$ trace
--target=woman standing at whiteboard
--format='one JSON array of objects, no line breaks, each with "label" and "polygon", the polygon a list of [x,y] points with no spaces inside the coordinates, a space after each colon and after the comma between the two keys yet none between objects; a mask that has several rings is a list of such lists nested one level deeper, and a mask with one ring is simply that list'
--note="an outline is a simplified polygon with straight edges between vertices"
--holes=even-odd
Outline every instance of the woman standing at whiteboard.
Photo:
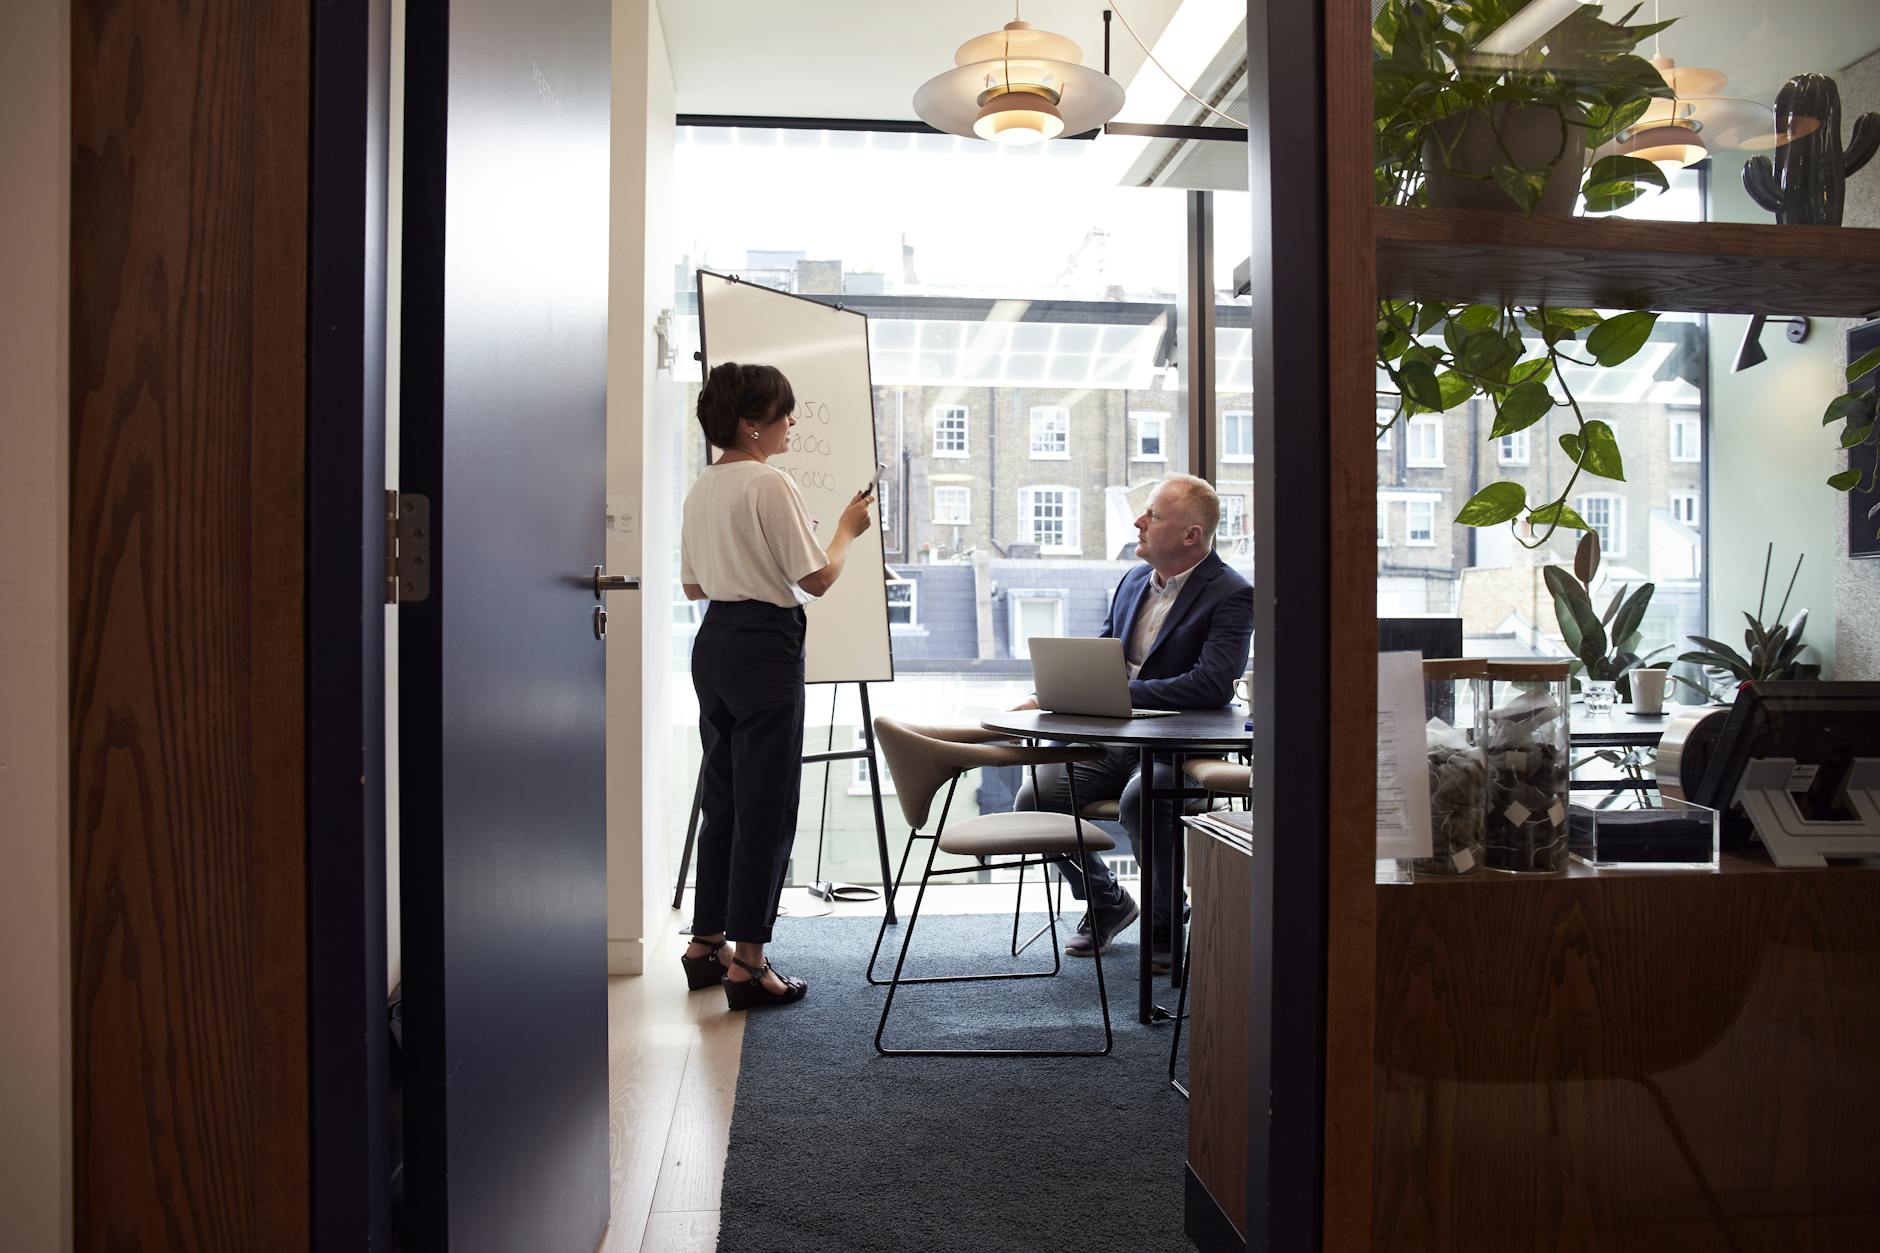
[{"label": "woman standing at whiteboard", "polygon": [[694,990],[722,982],[732,1010],[789,1004],[804,997],[804,981],[780,976],[765,959],[798,815],[804,714],[805,604],[827,592],[841,575],[850,543],[870,527],[869,492],[858,493],[843,511],[826,551],[817,541],[795,482],[766,461],[788,448],[795,401],[788,381],[774,366],[725,363],[712,369],[698,400],[697,417],[709,443],[723,453],[690,490],[682,510],[681,576],[687,598],[711,601],[694,642],[691,671],[699,702],[703,754],[694,935],[681,961]]}]

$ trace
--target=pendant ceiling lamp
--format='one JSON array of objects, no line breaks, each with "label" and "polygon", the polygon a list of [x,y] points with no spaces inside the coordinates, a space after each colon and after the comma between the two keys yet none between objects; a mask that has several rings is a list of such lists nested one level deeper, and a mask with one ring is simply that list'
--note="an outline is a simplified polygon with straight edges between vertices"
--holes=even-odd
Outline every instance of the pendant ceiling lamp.
[{"label": "pendant ceiling lamp", "polygon": [[1601,154],[1616,153],[1654,161],[1669,173],[1704,159],[1711,151],[1727,149],[1769,150],[1818,128],[1818,119],[1797,117],[1785,133],[1776,133],[1772,107],[1749,100],[1724,96],[1727,76],[1713,68],[1679,67],[1671,59],[1660,56],[1651,58],[1675,96],[1654,99],[1635,127],[1617,137]]},{"label": "pendant ceiling lamp", "polygon": [[1093,129],[1112,119],[1124,103],[1124,89],[1107,75],[1083,66],[1079,46],[1069,38],[1036,28],[1017,18],[1000,29],[966,41],[955,54],[956,67],[931,79],[916,92],[913,103],[917,115],[928,124],[947,133],[1013,145],[1027,144]]}]

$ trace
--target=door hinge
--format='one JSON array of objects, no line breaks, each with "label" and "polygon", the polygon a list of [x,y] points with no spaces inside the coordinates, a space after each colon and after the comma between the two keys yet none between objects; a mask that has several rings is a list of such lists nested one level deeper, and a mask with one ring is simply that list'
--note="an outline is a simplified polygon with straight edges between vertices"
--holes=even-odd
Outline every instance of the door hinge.
[{"label": "door hinge", "polygon": [[395,604],[427,600],[430,589],[430,504],[426,495],[387,490],[385,494],[385,604]]}]

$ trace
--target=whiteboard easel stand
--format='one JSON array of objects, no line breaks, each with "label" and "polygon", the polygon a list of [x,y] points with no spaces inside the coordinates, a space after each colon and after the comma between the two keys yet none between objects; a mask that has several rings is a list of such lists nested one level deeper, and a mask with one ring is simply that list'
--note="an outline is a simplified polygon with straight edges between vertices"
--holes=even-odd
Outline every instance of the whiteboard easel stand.
[{"label": "whiteboard easel stand", "polygon": [[[891,890],[892,880],[879,773],[867,680],[858,682],[864,740],[863,748],[802,754],[801,760],[803,765],[865,759],[869,762],[869,780],[881,873],[882,895],[886,902],[886,914],[889,925],[898,923]],[[701,814],[703,765],[701,761],[672,904],[675,911],[681,908]],[[823,823],[826,830],[826,803]],[[823,835],[819,831],[819,849]]]}]

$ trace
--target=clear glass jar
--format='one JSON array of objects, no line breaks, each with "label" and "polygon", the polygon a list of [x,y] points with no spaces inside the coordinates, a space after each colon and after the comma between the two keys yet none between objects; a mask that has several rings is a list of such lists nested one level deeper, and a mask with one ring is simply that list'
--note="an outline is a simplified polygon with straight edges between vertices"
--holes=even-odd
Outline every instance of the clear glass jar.
[{"label": "clear glass jar", "polygon": [[1488,783],[1483,843],[1485,863],[1492,869],[1518,873],[1555,873],[1565,870],[1569,851],[1570,754],[1570,679],[1568,662],[1526,661],[1489,662],[1476,724],[1476,744],[1484,753]]},{"label": "clear glass jar", "polygon": [[1477,659],[1442,659],[1423,662],[1431,817],[1432,856],[1413,861],[1415,875],[1450,876],[1471,873],[1483,865],[1483,841],[1487,796],[1486,762],[1483,753],[1473,740],[1487,678],[1487,663]]}]

